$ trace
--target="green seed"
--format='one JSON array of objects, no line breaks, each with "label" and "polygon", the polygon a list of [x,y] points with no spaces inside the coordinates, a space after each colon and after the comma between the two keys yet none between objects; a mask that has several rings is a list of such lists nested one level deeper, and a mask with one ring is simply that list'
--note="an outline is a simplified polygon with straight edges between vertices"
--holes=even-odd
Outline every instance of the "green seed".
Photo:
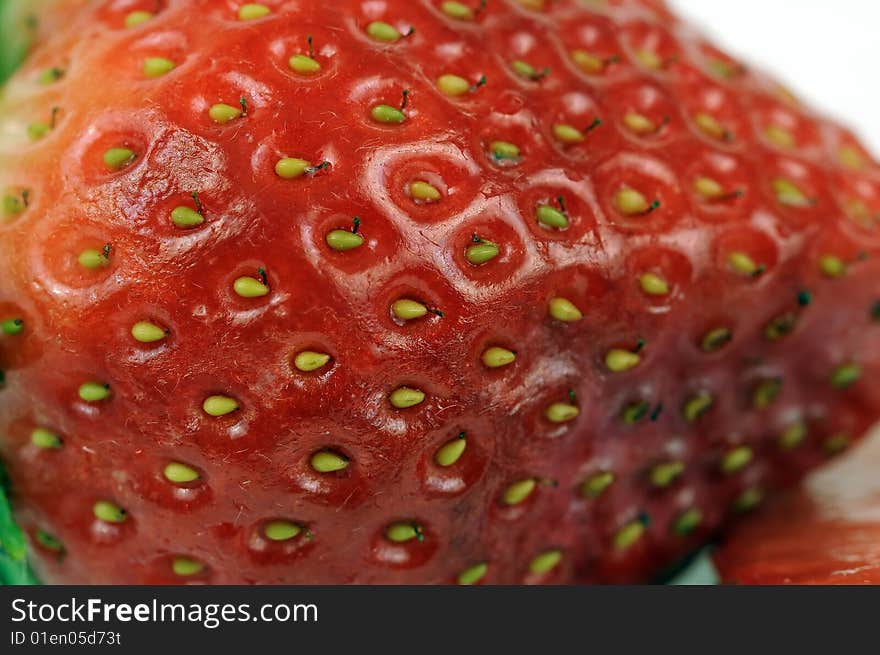
[{"label": "green seed", "polygon": [[109,262],[105,254],[101,250],[93,249],[87,249],[78,254],[78,263],[85,268],[93,270],[106,266]]},{"label": "green seed", "polygon": [[791,333],[797,325],[797,315],[793,313],[787,313],[771,320],[765,327],[764,334],[767,339],[773,341],[779,340]]},{"label": "green seed", "polygon": [[272,12],[267,6],[256,3],[248,3],[241,7],[238,14],[238,19],[241,21],[247,21],[259,19],[268,15]]},{"label": "green seed", "polygon": [[36,531],[35,536],[36,542],[46,549],[58,553],[62,553],[64,549],[63,543],[51,534],[41,529]]},{"label": "green seed", "polygon": [[802,208],[810,206],[812,202],[803,192],[798,186],[789,180],[782,178],[772,181],[772,186],[777,200],[780,204],[796,208]]},{"label": "green seed", "polygon": [[579,415],[580,411],[577,406],[566,403],[558,402],[550,405],[545,411],[545,416],[551,423],[562,423],[572,421]]},{"label": "green seed", "polygon": [[235,293],[241,297],[249,299],[263,297],[269,294],[270,288],[261,281],[249,276],[243,276],[235,280],[233,286]]},{"label": "green seed", "polygon": [[22,319],[18,318],[4,320],[0,325],[0,331],[7,335],[12,336],[20,335],[24,330],[24,323]]},{"label": "green seed", "polygon": [[321,71],[321,64],[311,57],[302,54],[298,54],[291,57],[288,62],[290,69],[302,75],[311,75]]},{"label": "green seed", "polygon": [[747,253],[736,251],[729,254],[728,259],[728,263],[733,271],[741,275],[748,277],[753,277],[759,272],[760,268]]},{"label": "green seed", "polygon": [[467,21],[473,21],[475,18],[475,13],[469,6],[457,1],[446,1],[441,4],[441,11],[451,18]]},{"label": "green seed", "polygon": [[855,383],[861,377],[861,368],[858,364],[850,363],[836,368],[832,373],[830,380],[831,385],[836,389],[846,389]]},{"label": "green seed", "polygon": [[381,123],[398,124],[405,122],[406,116],[400,109],[387,105],[381,104],[372,108],[371,115],[374,120]]},{"label": "green seed", "polygon": [[534,80],[537,76],[537,72],[534,67],[526,62],[519,60],[514,60],[510,65],[512,70],[518,75],[525,78]]},{"label": "green seed", "polygon": [[648,413],[650,406],[648,402],[644,401],[641,401],[636,403],[626,406],[621,413],[621,419],[628,425],[633,425],[643,419]]},{"label": "green seed", "polygon": [[530,572],[537,575],[546,574],[558,566],[562,559],[563,555],[560,550],[552,550],[543,552],[537,556],[530,562],[529,567]]},{"label": "green seed", "polygon": [[263,529],[263,533],[268,540],[275,541],[288,541],[296,537],[302,533],[302,527],[293,522],[285,520],[275,520],[267,523]]},{"label": "green seed", "polygon": [[763,501],[764,495],[763,491],[757,487],[750,487],[742,492],[733,502],[733,511],[740,513],[746,513],[751,511]]},{"label": "green seed", "polygon": [[127,514],[126,510],[111,502],[103,500],[96,502],[93,506],[93,513],[96,518],[107,523],[121,523],[127,520]]},{"label": "green seed", "polygon": [[191,467],[178,462],[170,462],[164,469],[164,477],[171,482],[179,484],[190,483],[200,479],[200,475],[198,471]]},{"label": "green seed", "polygon": [[833,278],[839,278],[844,276],[847,271],[847,266],[840,258],[830,255],[823,255],[819,261],[819,267],[821,271],[826,277]]},{"label": "green seed", "polygon": [[478,583],[486,574],[488,570],[488,564],[484,562],[472,566],[461,571],[457,579],[457,584],[461,586],[470,586]]},{"label": "green seed", "polygon": [[714,403],[714,398],[709,392],[700,392],[687,400],[684,405],[682,411],[683,417],[689,422],[694,422],[706,414]]},{"label": "green seed", "polygon": [[515,160],[519,158],[521,154],[520,148],[516,145],[512,143],[503,141],[495,141],[491,143],[489,148],[493,158],[497,160]]},{"label": "green seed", "polygon": [[839,433],[827,438],[823,444],[823,448],[828,455],[835,455],[847,449],[851,443],[851,439],[848,434]]},{"label": "green seed", "polygon": [[171,213],[171,219],[174,225],[182,229],[188,229],[201,225],[205,220],[202,214],[186,206],[178,206]]},{"label": "green seed", "polygon": [[656,487],[663,488],[667,487],[674,483],[683,473],[685,469],[684,463],[680,461],[672,461],[655,465],[651,470],[649,477],[652,485]]},{"label": "green seed", "polygon": [[109,385],[93,382],[88,382],[83,384],[79,387],[78,394],[81,399],[86,402],[99,402],[107,399],[110,397],[111,393]]},{"label": "green seed", "polygon": [[413,407],[423,402],[426,396],[424,392],[418,389],[414,389],[406,387],[400,387],[392,392],[389,398],[392,406],[398,409],[405,409]]},{"label": "green seed", "polygon": [[38,141],[47,135],[51,128],[48,124],[42,123],[35,123],[28,125],[27,130],[28,137],[33,141]]},{"label": "green seed", "polygon": [[134,339],[142,343],[153,343],[165,339],[168,334],[167,330],[153,323],[146,321],[141,321],[134,324],[131,329],[131,333]]},{"label": "green seed", "polygon": [[437,464],[442,467],[448,467],[454,465],[461,457],[464,453],[467,445],[466,435],[463,431],[458,437],[449,441],[438,449],[435,455],[434,459]]},{"label": "green seed", "polygon": [[469,246],[466,251],[466,258],[472,265],[481,265],[488,262],[497,257],[499,253],[499,249],[497,245],[493,243],[485,241],[479,243],[475,243]]},{"label": "green seed", "polygon": [[644,115],[633,112],[628,112],[624,117],[623,121],[626,127],[632,132],[638,135],[642,135],[654,133],[658,130],[658,125]]},{"label": "green seed", "polygon": [[446,74],[439,77],[436,83],[439,90],[444,94],[448,96],[455,97],[463,95],[467,93],[471,90],[471,84],[465,79],[459,76],[450,74]]},{"label": "green seed", "polygon": [[644,521],[639,518],[628,523],[618,530],[613,539],[613,544],[616,550],[626,550],[640,540],[644,534],[646,527]]},{"label": "green seed", "polygon": [[63,444],[61,438],[55,433],[45,428],[40,427],[35,429],[31,432],[31,443],[37,447],[43,449],[59,449]]},{"label": "green seed", "polygon": [[213,417],[219,417],[228,415],[240,409],[238,401],[231,397],[219,395],[212,395],[205,399],[203,403],[203,409],[205,413]]},{"label": "green seed", "polygon": [[296,355],[294,362],[295,367],[302,372],[311,372],[319,369],[325,366],[330,361],[331,356],[325,353],[321,353],[312,351],[303,351]]},{"label": "green seed", "polygon": [[582,131],[571,125],[565,124],[555,124],[553,127],[553,134],[556,139],[562,143],[569,145],[581,143],[586,139]]},{"label": "green seed", "polygon": [[275,171],[278,176],[284,179],[296,179],[306,174],[312,167],[311,163],[303,159],[297,158],[284,158],[276,162]]},{"label": "green seed", "polygon": [[720,469],[724,474],[731,475],[744,469],[752,461],[754,454],[752,449],[747,446],[740,446],[728,452],[722,459],[720,463]]},{"label": "green seed", "polygon": [[529,498],[535,490],[537,483],[535,479],[529,478],[530,479],[521,480],[511,484],[504,492],[502,497],[502,501],[505,505],[512,506],[520,504]]},{"label": "green seed", "polygon": [[802,444],[807,435],[807,425],[802,421],[798,421],[787,427],[781,434],[778,441],[780,447],[784,450],[793,450]]},{"label": "green seed", "polygon": [[705,334],[701,340],[700,347],[705,352],[714,352],[719,350],[729,343],[732,339],[732,333],[730,329],[725,327],[719,327],[711,330]]},{"label": "green seed", "polygon": [[435,187],[427,182],[419,181],[414,181],[409,186],[409,194],[415,200],[427,203],[438,202],[442,197],[441,192]]},{"label": "green seed", "polygon": [[641,276],[639,281],[641,288],[646,294],[656,296],[663,296],[668,294],[670,290],[668,283],[661,277],[653,273],[646,273]]},{"label": "green seed", "polygon": [[792,133],[778,125],[771,125],[766,128],[764,132],[765,137],[774,145],[781,148],[792,148],[797,144],[794,136]]},{"label": "green seed", "polygon": [[125,28],[133,28],[143,24],[155,17],[153,13],[146,11],[132,11],[125,17]]},{"label": "green seed", "polygon": [[160,77],[173,70],[176,66],[175,62],[165,58],[154,57],[145,59],[143,67],[143,72],[146,77],[151,79]]},{"label": "green seed", "polygon": [[369,24],[365,30],[368,35],[375,40],[390,43],[397,42],[402,36],[400,32],[390,24],[380,21],[376,21]]},{"label": "green seed", "polygon": [[549,205],[540,205],[536,208],[535,215],[538,222],[546,227],[558,229],[565,229],[569,227],[569,222],[565,214],[557,209]]},{"label": "green seed", "polygon": [[575,305],[565,298],[552,298],[549,303],[549,313],[553,319],[563,322],[575,322],[580,320],[584,317],[581,312]]},{"label": "green seed", "polygon": [[420,526],[416,524],[401,522],[389,525],[386,529],[385,534],[388,539],[395,543],[405,543],[414,540],[422,541],[423,537]]},{"label": "green seed", "polygon": [[137,156],[133,151],[127,148],[110,148],[104,153],[103,158],[104,163],[109,170],[114,171],[118,171],[124,168],[133,162]]},{"label": "green seed", "polygon": [[221,124],[225,124],[242,116],[243,114],[243,108],[240,106],[232,106],[227,104],[219,103],[212,106],[209,110],[209,117],[216,123]]},{"label": "green seed", "polygon": [[623,215],[630,216],[645,214],[650,210],[652,206],[641,192],[631,188],[625,187],[616,193],[614,199],[614,204],[617,210]]},{"label": "green seed", "polygon": [[641,361],[641,357],[637,354],[633,352],[621,349],[612,349],[605,355],[605,364],[608,369],[613,372],[622,372],[627,371],[637,366]]},{"label": "green seed", "polygon": [[310,461],[311,467],[316,471],[322,473],[329,473],[343,470],[348,467],[349,463],[348,459],[336,453],[326,450],[317,452],[313,455]]},{"label": "green seed", "polygon": [[336,251],[343,252],[360,247],[365,242],[364,237],[359,234],[345,230],[337,229],[328,233],[326,237],[326,241],[329,247]]},{"label": "green seed", "polygon": [[187,557],[175,557],[172,563],[172,569],[175,575],[183,577],[193,576],[201,573],[204,569],[204,564],[194,559]]},{"label": "green seed", "polygon": [[673,533],[680,536],[687,536],[695,531],[702,521],[703,516],[701,511],[697,508],[690,508],[679,515],[673,524],[672,529]]},{"label": "green seed", "polygon": [[394,302],[391,307],[392,314],[396,318],[403,321],[414,320],[425,316],[428,312],[427,307],[421,303],[408,299],[401,299]]},{"label": "green seed", "polygon": [[38,78],[38,82],[43,85],[49,85],[61,79],[64,75],[65,71],[57,67],[52,67],[41,72]]},{"label": "green seed", "polygon": [[512,351],[499,347],[490,347],[484,351],[481,357],[483,364],[489,368],[497,368],[509,365],[515,361],[517,355]]},{"label": "green seed", "polygon": [[778,378],[765,380],[758,384],[753,393],[753,405],[759,409],[764,409],[768,407],[775,401],[782,389],[782,380]]},{"label": "green seed", "polygon": [[583,482],[580,488],[580,492],[582,496],[592,498],[597,498],[603,494],[615,481],[615,475],[611,472],[607,471],[598,473],[589,478]]}]

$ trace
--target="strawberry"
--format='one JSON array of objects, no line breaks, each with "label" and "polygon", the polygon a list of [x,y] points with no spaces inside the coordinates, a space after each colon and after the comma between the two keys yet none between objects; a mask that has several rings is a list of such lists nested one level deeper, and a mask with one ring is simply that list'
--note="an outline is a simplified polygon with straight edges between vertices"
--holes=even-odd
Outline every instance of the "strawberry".
[{"label": "strawberry", "polygon": [[724,581],[745,584],[820,584],[825,585],[880,584],[880,484],[877,479],[877,467],[880,462],[880,439],[873,437],[857,449],[827,468],[810,476],[802,486],[787,493],[767,506],[761,515],[736,527],[715,552],[715,559]]},{"label": "strawberry", "polygon": [[78,9],[31,57],[5,90],[0,168],[5,217],[0,228],[0,355],[6,386],[0,393],[0,432],[18,520],[29,537],[37,571],[47,581],[105,583],[550,583],[644,581],[703,542],[729,520],[858,438],[878,413],[880,397],[867,383],[880,367],[876,302],[880,295],[880,169],[850,133],[810,111],[768,78],[716,49],[655,0],[503,0],[344,2],[115,0],[61,3]]}]

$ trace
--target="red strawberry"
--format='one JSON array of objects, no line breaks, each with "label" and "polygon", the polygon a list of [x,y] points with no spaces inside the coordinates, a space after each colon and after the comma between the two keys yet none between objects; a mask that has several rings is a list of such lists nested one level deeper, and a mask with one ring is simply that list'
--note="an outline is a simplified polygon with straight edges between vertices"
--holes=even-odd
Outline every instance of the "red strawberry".
[{"label": "red strawberry", "polygon": [[723,578],[730,582],[748,584],[880,584],[880,483],[877,472],[880,461],[880,438],[873,438],[833,465],[813,475],[798,489],[786,494],[753,521],[737,527],[716,552],[715,557]]},{"label": "red strawberry", "polygon": [[5,92],[0,179],[7,214],[0,230],[0,310],[9,327],[0,352],[7,385],[0,395],[0,432],[19,513],[45,580],[68,582],[359,583],[643,581],[696,546],[735,514],[856,438],[877,415],[880,398],[864,381],[880,368],[880,332],[871,317],[880,289],[880,170],[851,135],[810,112],[768,79],[716,50],[655,1],[284,2],[114,0],[88,3],[33,55]]}]

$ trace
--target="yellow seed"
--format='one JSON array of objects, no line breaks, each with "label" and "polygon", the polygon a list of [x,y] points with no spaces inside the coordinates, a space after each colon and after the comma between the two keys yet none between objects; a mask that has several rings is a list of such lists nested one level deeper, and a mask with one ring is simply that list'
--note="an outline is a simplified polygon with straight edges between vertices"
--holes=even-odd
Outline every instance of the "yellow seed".
[{"label": "yellow seed", "polygon": [[847,265],[839,258],[832,255],[823,255],[819,261],[819,269],[826,277],[833,278],[839,278],[844,276],[847,271]]},{"label": "yellow seed", "polygon": [[174,225],[182,229],[189,229],[201,225],[205,219],[200,213],[186,206],[178,206],[171,213],[171,220]]},{"label": "yellow seed", "polygon": [[862,371],[860,365],[853,363],[838,366],[832,373],[830,379],[831,386],[836,389],[844,389],[848,388],[858,381],[861,376]]},{"label": "yellow seed", "polygon": [[707,392],[700,392],[689,398],[685,403],[682,409],[682,416],[689,422],[693,422],[707,413],[714,403],[714,399],[712,395]]},{"label": "yellow seed", "polygon": [[454,465],[459,460],[466,450],[467,444],[465,433],[461,433],[458,437],[447,442],[436,451],[434,459],[437,464],[442,467],[448,467]]},{"label": "yellow seed", "polygon": [[249,3],[242,6],[239,11],[238,15],[239,21],[246,21],[255,20],[266,16],[271,13],[271,10],[265,5],[254,3]]},{"label": "yellow seed", "polygon": [[107,523],[123,523],[127,518],[127,514],[126,510],[111,502],[103,500],[96,502],[93,506],[93,513],[96,518]]},{"label": "yellow seed", "polygon": [[486,241],[482,241],[471,245],[466,249],[466,259],[472,264],[477,265],[481,265],[488,262],[497,257],[499,253],[499,249],[496,244]]},{"label": "yellow seed", "polygon": [[581,70],[589,74],[599,74],[605,69],[605,62],[600,58],[595,56],[584,50],[573,50],[570,54],[573,61]]},{"label": "yellow seed", "polygon": [[213,417],[219,417],[228,415],[237,411],[240,409],[238,401],[231,397],[219,395],[212,395],[205,399],[203,403],[203,409],[206,414]]},{"label": "yellow seed", "polygon": [[471,89],[471,84],[465,79],[459,76],[450,74],[445,74],[438,78],[437,83],[438,89],[447,96],[457,97],[468,93]]},{"label": "yellow seed", "polygon": [[670,291],[668,283],[661,277],[653,273],[646,273],[641,276],[639,281],[642,291],[649,295],[660,296],[667,295]]},{"label": "yellow seed", "polygon": [[701,511],[697,508],[690,508],[679,515],[675,521],[672,527],[673,532],[678,535],[683,536],[689,535],[699,526],[702,521],[703,516]]},{"label": "yellow seed", "polygon": [[624,124],[628,129],[636,134],[641,135],[653,133],[658,130],[658,125],[643,115],[633,112],[628,112],[623,119]]},{"label": "yellow seed", "polygon": [[722,459],[720,464],[720,468],[723,473],[730,475],[738,472],[745,468],[753,459],[753,452],[751,448],[747,446],[740,446],[728,452]]},{"label": "yellow seed", "polygon": [[642,49],[644,50],[639,50],[634,53],[636,59],[643,67],[654,70],[659,70],[663,65],[663,61],[657,53],[653,51]]},{"label": "yellow seed", "polygon": [[848,434],[840,433],[828,437],[823,443],[823,448],[828,455],[836,455],[847,449],[851,443],[851,439]]},{"label": "yellow seed", "polygon": [[446,1],[441,4],[441,11],[448,16],[455,19],[467,21],[473,21],[475,18],[475,13],[469,6],[457,1]]},{"label": "yellow seed", "polygon": [[535,215],[538,222],[548,228],[561,229],[565,229],[570,225],[567,217],[563,212],[549,205],[539,205],[536,209]]},{"label": "yellow seed", "polygon": [[399,522],[387,527],[385,533],[387,538],[394,543],[404,543],[414,539],[421,540],[422,535],[420,526],[409,523]]},{"label": "yellow seed", "polygon": [[554,423],[561,423],[568,422],[575,419],[579,415],[580,411],[577,406],[567,403],[556,402],[546,408],[545,413],[545,417],[550,421]]},{"label": "yellow seed", "polygon": [[107,168],[114,172],[122,169],[127,166],[135,160],[136,155],[131,149],[125,148],[110,148],[103,154],[103,160]]},{"label": "yellow seed", "polygon": [[329,354],[310,351],[302,351],[295,356],[294,363],[295,367],[302,372],[311,372],[319,369],[323,367],[330,361],[331,357]]},{"label": "yellow seed", "polygon": [[768,379],[759,383],[754,390],[752,396],[754,406],[759,409],[764,409],[770,406],[777,398],[782,388],[782,383],[781,379]]},{"label": "yellow seed", "polygon": [[740,251],[734,251],[729,254],[728,258],[728,262],[732,270],[737,273],[744,276],[750,277],[755,275],[760,268],[748,254]]},{"label": "yellow seed", "polygon": [[529,498],[536,488],[537,484],[535,479],[529,479],[521,480],[514,483],[507,487],[502,497],[502,501],[505,505],[512,506],[520,504]]},{"label": "yellow seed", "polygon": [[426,395],[422,390],[405,387],[400,387],[392,392],[389,398],[392,406],[398,409],[405,409],[413,407],[422,403],[426,399]]},{"label": "yellow seed", "polygon": [[392,315],[396,318],[403,321],[418,319],[425,316],[428,312],[427,307],[421,303],[408,299],[401,299],[394,302],[391,307]]},{"label": "yellow seed", "polygon": [[107,258],[102,251],[95,249],[87,249],[78,254],[78,263],[85,268],[93,270],[106,266],[109,263]]},{"label": "yellow seed", "polygon": [[798,421],[789,426],[780,434],[778,442],[780,447],[784,450],[792,450],[797,447],[803,442],[807,435],[807,425],[802,421]]},{"label": "yellow seed", "polygon": [[581,496],[592,498],[596,498],[602,495],[615,481],[615,474],[609,471],[605,471],[596,474],[584,481],[581,486],[580,490]]},{"label": "yellow seed", "polygon": [[558,297],[550,300],[549,305],[549,313],[553,319],[563,322],[577,322],[583,318],[581,311],[570,301],[564,298]]},{"label": "yellow seed", "polygon": [[278,176],[284,179],[295,179],[305,175],[308,170],[312,167],[311,163],[303,159],[297,158],[282,158],[275,164],[275,171]]},{"label": "yellow seed", "polygon": [[374,21],[367,26],[365,32],[372,38],[378,41],[393,43],[398,41],[402,35],[398,30],[388,23],[380,21]]},{"label": "yellow seed", "polygon": [[725,188],[718,182],[711,178],[700,176],[694,182],[694,189],[699,195],[708,200],[713,200],[725,195]]},{"label": "yellow seed", "polygon": [[79,387],[78,394],[81,399],[86,402],[99,402],[107,399],[110,397],[111,393],[109,385],[93,382],[88,382],[83,384]]},{"label": "yellow seed", "polygon": [[478,583],[486,574],[488,570],[488,564],[484,562],[472,566],[463,570],[458,576],[457,580],[457,584],[461,586],[470,586]]},{"label": "yellow seed", "polygon": [[132,326],[131,330],[131,334],[134,339],[142,343],[153,343],[165,339],[167,335],[167,331],[163,328],[149,321],[139,321]]},{"label": "yellow seed", "polygon": [[539,75],[534,67],[526,62],[519,60],[513,60],[510,64],[512,70],[521,77],[532,80],[538,79]]},{"label": "yellow seed", "polygon": [[302,533],[302,527],[293,522],[285,520],[274,520],[265,524],[263,528],[263,533],[267,539],[278,542],[283,541],[288,541],[296,537]]},{"label": "yellow seed", "polygon": [[543,552],[537,556],[530,562],[529,567],[530,572],[537,575],[546,574],[558,566],[562,559],[562,552],[558,550],[552,550]]},{"label": "yellow seed", "polygon": [[855,148],[851,146],[842,146],[838,152],[838,158],[843,165],[849,168],[856,170],[863,168],[865,164],[865,159],[861,153]]},{"label": "yellow seed", "polygon": [[256,298],[265,296],[270,293],[270,288],[261,281],[249,276],[243,276],[236,279],[233,284],[233,288],[236,294],[244,298]]},{"label": "yellow seed", "polygon": [[714,117],[705,113],[699,113],[694,118],[695,123],[704,133],[713,138],[719,140],[730,140],[730,135]]},{"label": "yellow seed", "polygon": [[187,465],[177,462],[172,462],[167,464],[163,472],[166,479],[173,483],[182,484],[193,482],[201,478],[198,471]]},{"label": "yellow seed", "polygon": [[684,463],[680,461],[673,461],[655,465],[651,470],[649,475],[651,483],[656,487],[664,488],[669,486],[682,475],[685,469]]},{"label": "yellow seed", "polygon": [[418,201],[429,203],[437,202],[441,199],[442,195],[440,191],[435,186],[423,181],[414,181],[409,186],[409,193],[411,197]]},{"label": "yellow seed", "polygon": [[37,427],[31,433],[31,443],[35,446],[42,449],[56,449],[62,447],[62,440],[57,434],[45,428]]},{"label": "yellow seed", "polygon": [[326,242],[331,249],[341,252],[352,250],[361,246],[364,242],[364,238],[362,235],[345,230],[337,229],[328,233],[326,237]]},{"label": "yellow seed", "polygon": [[764,495],[763,491],[757,487],[750,487],[742,492],[734,501],[732,508],[735,512],[744,513],[751,511],[763,501]]},{"label": "yellow seed", "polygon": [[729,343],[733,336],[731,330],[725,327],[719,327],[709,330],[702,338],[700,344],[701,350],[705,352],[714,352],[719,350]]},{"label": "yellow seed", "polygon": [[614,537],[613,542],[615,549],[620,550],[626,550],[641,539],[645,532],[645,523],[641,520],[634,520],[620,528]]},{"label": "yellow seed", "polygon": [[641,359],[639,355],[633,352],[621,349],[612,349],[605,355],[605,364],[608,369],[613,372],[623,372],[631,369],[635,367],[640,363]]},{"label": "yellow seed", "polygon": [[33,123],[28,125],[27,130],[28,137],[33,141],[38,141],[47,135],[52,128],[48,124],[42,123]]},{"label": "yellow seed", "polygon": [[209,117],[216,123],[221,124],[225,124],[242,116],[243,110],[241,106],[232,106],[227,104],[219,103],[212,106],[209,110]]},{"label": "yellow seed", "polygon": [[565,124],[555,124],[553,127],[553,133],[555,138],[562,143],[567,144],[574,144],[583,142],[585,137],[582,131],[571,125]]},{"label": "yellow seed", "polygon": [[143,24],[155,17],[153,13],[146,11],[132,11],[126,16],[124,24],[128,28],[133,28]]},{"label": "yellow seed", "polygon": [[634,189],[628,187],[624,187],[615,194],[614,201],[615,208],[621,213],[627,216],[632,216],[647,213],[651,207],[651,205],[642,193]]},{"label": "yellow seed", "polygon": [[795,146],[795,138],[793,134],[787,130],[777,125],[772,125],[767,127],[764,134],[768,141],[779,148],[789,149]]},{"label": "yellow seed", "polygon": [[302,54],[298,54],[291,57],[288,61],[289,68],[294,71],[303,75],[309,75],[314,74],[320,71],[321,67],[320,63],[311,57]]},{"label": "yellow seed", "polygon": [[157,78],[162,76],[173,70],[177,66],[174,62],[166,58],[155,57],[145,59],[143,67],[143,72],[146,78]]},{"label": "yellow seed", "polygon": [[784,178],[777,178],[772,183],[773,190],[777,200],[781,204],[792,207],[799,208],[809,207],[813,203],[796,184],[789,180]]},{"label": "yellow seed", "polygon": [[503,141],[495,141],[490,144],[489,149],[494,159],[499,160],[514,160],[519,158],[521,154],[520,148],[516,145],[512,143]]},{"label": "yellow seed", "polygon": [[381,123],[388,123],[399,124],[405,122],[406,116],[402,110],[388,105],[381,104],[372,108],[371,115],[374,120]]},{"label": "yellow seed", "polygon": [[194,559],[187,557],[175,557],[172,563],[172,569],[175,574],[182,577],[186,577],[196,575],[200,573],[204,570],[204,564]]},{"label": "yellow seed", "polygon": [[514,352],[498,346],[488,348],[483,352],[481,357],[483,364],[489,368],[498,368],[506,366],[514,362],[516,358],[516,354]]},{"label": "yellow seed", "polygon": [[315,471],[322,473],[328,473],[340,471],[348,467],[349,463],[348,459],[336,453],[327,450],[323,450],[316,453],[311,457],[310,464]]}]

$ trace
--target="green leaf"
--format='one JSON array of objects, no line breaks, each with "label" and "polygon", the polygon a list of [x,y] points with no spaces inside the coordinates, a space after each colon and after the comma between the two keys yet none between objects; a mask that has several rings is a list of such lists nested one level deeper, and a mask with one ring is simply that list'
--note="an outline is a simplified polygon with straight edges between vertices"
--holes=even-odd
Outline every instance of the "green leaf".
[{"label": "green leaf", "polygon": [[26,0],[0,0],[0,85],[13,74],[23,60],[36,33],[37,19],[36,8],[43,3],[33,3]]},{"label": "green leaf", "polygon": [[0,584],[7,585],[27,585],[38,584],[27,562],[27,553],[25,536],[15,521],[12,512],[10,497],[9,481],[1,461],[0,464]]}]

